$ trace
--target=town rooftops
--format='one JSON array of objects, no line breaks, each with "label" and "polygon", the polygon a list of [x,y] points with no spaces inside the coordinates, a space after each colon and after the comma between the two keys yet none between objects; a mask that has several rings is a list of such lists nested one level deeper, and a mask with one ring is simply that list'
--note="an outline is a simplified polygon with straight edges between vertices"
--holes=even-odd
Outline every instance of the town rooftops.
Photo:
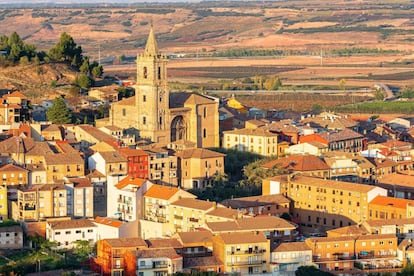
[{"label": "town rooftops", "polygon": [[188,208],[198,210],[206,211],[211,209],[215,207],[217,203],[213,202],[196,199],[190,198],[182,198],[170,204],[173,206]]},{"label": "town rooftops", "polygon": [[116,137],[115,139],[112,135],[108,134],[101,130],[93,126],[85,124],[81,125],[76,126],[78,127],[87,133],[94,138],[99,141],[116,141]]},{"label": "town rooftops", "polygon": [[67,181],[73,184],[75,188],[83,188],[92,187],[92,184],[89,178],[83,177],[75,177],[71,178],[67,178]]},{"label": "town rooftops", "polygon": [[175,194],[179,192],[179,188],[168,186],[154,185],[150,187],[144,196],[147,197],[157,198],[160,199],[167,200],[174,196]]},{"label": "town rooftops", "polygon": [[274,137],[278,137],[278,135],[267,130],[259,128],[260,129],[250,129],[245,128],[241,129],[237,129],[223,132],[225,134],[243,135],[252,136],[257,136]]},{"label": "town rooftops", "polygon": [[309,238],[305,241],[309,244],[310,243],[336,242],[339,241],[346,241],[365,240],[369,240],[388,239],[393,238],[397,239],[396,235],[394,234],[369,234],[369,235],[349,236],[344,236],[324,237],[315,237]]},{"label": "town rooftops", "polygon": [[22,93],[18,91],[14,91],[14,92],[6,94],[1,97],[5,98],[12,97],[16,97],[24,99],[27,99],[27,96],[26,96]]},{"label": "town rooftops", "polygon": [[235,221],[221,222],[208,222],[206,223],[208,227],[213,233],[226,232],[252,231],[261,231],[279,229],[287,229],[291,230],[295,229],[295,226],[285,220],[278,217],[272,216],[258,216],[251,218],[242,218]]},{"label": "town rooftops", "polygon": [[360,134],[352,130],[346,128],[338,132],[322,132],[317,134],[329,142],[328,143],[340,141],[363,138],[363,135]]},{"label": "town rooftops", "polygon": [[210,231],[202,231],[196,232],[192,231],[194,232],[178,232],[177,234],[182,243],[184,247],[189,247],[194,245],[196,246],[200,244],[201,243],[211,243],[213,235]]},{"label": "town rooftops", "polygon": [[223,233],[218,235],[217,238],[222,240],[225,244],[241,244],[262,243],[267,243],[268,241],[263,233],[255,233],[250,232],[246,233]]},{"label": "town rooftops", "polygon": [[135,238],[120,238],[108,239],[104,239],[104,241],[114,248],[135,248],[139,247],[143,248],[147,248],[147,244],[146,243],[143,239],[138,237],[133,237]]},{"label": "town rooftops", "polygon": [[114,163],[123,162],[127,162],[127,159],[119,153],[116,151],[107,151],[103,152],[99,152],[98,154],[100,154],[104,160],[108,163]]},{"label": "town rooftops", "polygon": [[148,180],[140,178],[136,178],[129,176],[127,176],[124,178],[115,185],[117,189],[123,189],[128,186],[130,185],[139,188]]},{"label": "town rooftops", "polygon": [[205,267],[220,266],[224,264],[216,257],[214,256],[206,256],[204,257],[195,257],[189,258],[187,257],[183,259],[183,267],[188,269],[189,268],[196,268]]},{"label": "town rooftops", "polygon": [[351,182],[346,182],[333,180],[329,180],[323,179],[304,176],[295,175],[295,176],[291,178],[291,182],[299,184],[302,183],[309,186],[324,188],[332,189],[336,189],[340,190],[357,192],[366,193],[370,192],[370,191],[378,188],[379,187],[369,185],[350,183]]},{"label": "town rooftops", "polygon": [[356,236],[370,234],[370,232],[362,225],[350,225],[352,226],[348,226],[337,228],[330,230],[327,231],[327,235],[330,236]]},{"label": "town rooftops", "polygon": [[28,170],[19,166],[12,164],[7,164],[1,167],[0,168],[0,172],[14,172],[18,171],[27,172]]},{"label": "town rooftops", "polygon": [[13,225],[9,226],[1,226],[0,229],[0,233],[4,233],[17,232],[23,232],[23,230],[21,226],[19,225]]},{"label": "town rooftops", "polygon": [[147,239],[146,242],[148,248],[182,248],[182,244],[177,239],[173,238],[156,238],[152,239]]},{"label": "town rooftops", "polygon": [[213,210],[208,212],[207,215],[212,216],[224,218],[231,219],[238,218],[240,215],[240,211],[229,208],[222,208],[218,207],[220,208],[216,208]]},{"label": "town rooftops", "polygon": [[261,165],[265,168],[269,169],[276,166],[282,169],[285,169],[297,171],[307,171],[324,170],[328,170],[331,168],[327,164],[317,157],[313,155],[291,155],[286,157],[274,160]]},{"label": "town rooftops", "polygon": [[388,197],[384,196],[378,196],[374,198],[369,204],[372,204],[382,206],[391,206],[396,208],[405,209],[408,207],[406,206],[414,206],[414,200],[405,199],[401,198]]},{"label": "town rooftops", "polygon": [[67,220],[48,222],[48,223],[54,230],[63,229],[85,228],[96,227],[94,223],[90,220],[86,219],[78,219],[74,220]]},{"label": "town rooftops", "polygon": [[397,173],[391,173],[393,174],[384,175],[380,180],[379,178],[379,183],[383,184],[398,185],[396,186],[410,187],[414,188],[414,175],[409,175]]},{"label": "town rooftops", "polygon": [[284,252],[303,251],[307,251],[312,249],[304,242],[282,242],[284,243],[280,243],[277,247],[272,250],[272,252]]},{"label": "town rooftops", "polygon": [[197,159],[212,158],[223,157],[226,155],[225,154],[213,151],[206,149],[198,148],[194,148],[196,149],[188,149],[180,151],[177,151],[175,155],[185,159],[190,158],[199,158]]},{"label": "town rooftops", "polygon": [[126,223],[117,219],[112,219],[110,218],[97,216],[94,220],[95,223],[98,224],[99,224],[116,228],[122,227],[121,226]]},{"label": "town rooftops", "polygon": [[261,206],[269,204],[276,204],[274,203],[283,204],[289,204],[290,200],[281,194],[276,194],[272,195],[268,195],[256,196],[228,199],[227,199],[220,203],[235,209],[242,209],[250,207]]},{"label": "town rooftops", "polygon": [[137,259],[146,258],[160,258],[177,259],[182,258],[174,249],[174,248],[169,247],[171,248],[165,248],[145,249],[141,249],[137,251],[136,255]]}]

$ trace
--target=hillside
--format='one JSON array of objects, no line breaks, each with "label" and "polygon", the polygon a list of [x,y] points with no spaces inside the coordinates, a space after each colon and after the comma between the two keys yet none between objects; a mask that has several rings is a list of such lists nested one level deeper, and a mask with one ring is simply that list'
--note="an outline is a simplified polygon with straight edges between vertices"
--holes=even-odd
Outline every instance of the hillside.
[{"label": "hillside", "polygon": [[319,54],[321,50],[328,51],[332,49],[355,47],[404,51],[413,51],[414,21],[412,17],[414,6],[407,0],[365,1],[349,1],[339,2],[312,0],[308,1],[246,2],[220,2],[216,1],[193,4],[189,3],[109,5],[69,7],[59,8],[55,6],[39,8],[0,8],[0,25],[9,27],[0,29],[0,34],[7,34],[13,31],[18,32],[26,41],[37,45],[39,49],[46,49],[55,43],[60,33],[67,32],[82,46],[87,55],[97,59],[99,50],[102,58],[113,55],[134,55],[143,47],[151,22],[156,31],[160,46],[166,53],[179,52],[203,54],[226,49],[241,48],[265,48],[292,51],[303,51],[308,54]]},{"label": "hillside", "polygon": [[[70,84],[73,83],[77,73],[65,64],[57,63],[50,63],[52,64],[32,65],[24,65],[1,68],[0,75],[0,87],[3,89],[18,89],[31,99],[35,103],[54,94],[60,93],[67,94],[69,91]],[[56,81],[56,87],[52,87],[52,81]]]}]

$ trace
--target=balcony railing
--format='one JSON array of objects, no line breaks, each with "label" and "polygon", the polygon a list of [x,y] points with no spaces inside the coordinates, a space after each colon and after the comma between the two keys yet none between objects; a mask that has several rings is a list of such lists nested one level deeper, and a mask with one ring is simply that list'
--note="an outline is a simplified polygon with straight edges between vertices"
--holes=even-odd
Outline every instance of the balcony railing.
[{"label": "balcony railing", "polygon": [[177,219],[182,220],[183,218],[183,216],[178,215],[174,215],[174,219]]},{"label": "balcony railing", "polygon": [[190,223],[191,222],[195,222],[198,223],[199,219],[193,218],[189,218]]},{"label": "balcony railing", "polygon": [[250,261],[241,261],[229,262],[228,261],[227,266],[261,266],[267,262],[264,260],[252,260]]},{"label": "balcony railing", "polygon": [[227,255],[246,255],[262,254],[266,252],[266,250],[264,249],[259,249],[255,250],[241,250],[229,251],[228,250]]}]

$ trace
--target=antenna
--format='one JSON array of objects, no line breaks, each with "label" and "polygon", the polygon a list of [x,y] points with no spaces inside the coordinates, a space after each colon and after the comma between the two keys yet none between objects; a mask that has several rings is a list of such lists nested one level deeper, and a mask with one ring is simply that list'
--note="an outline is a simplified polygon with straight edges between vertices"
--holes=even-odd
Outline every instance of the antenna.
[{"label": "antenna", "polygon": [[101,47],[99,42],[98,47],[98,62],[100,66],[101,64]]}]

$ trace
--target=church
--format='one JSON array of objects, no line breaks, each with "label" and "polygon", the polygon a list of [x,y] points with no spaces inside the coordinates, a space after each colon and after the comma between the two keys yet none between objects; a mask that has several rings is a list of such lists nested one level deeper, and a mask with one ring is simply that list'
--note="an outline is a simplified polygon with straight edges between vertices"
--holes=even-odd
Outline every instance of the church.
[{"label": "church", "polygon": [[219,132],[218,101],[206,96],[190,92],[170,92],[168,85],[167,70],[167,56],[159,52],[154,32],[151,28],[144,52],[137,57],[137,81],[135,87],[135,96],[113,103],[110,108],[109,118],[97,121],[97,126],[111,125],[130,130],[135,130],[140,139],[165,145],[178,141],[192,142],[198,148],[219,147]]}]

